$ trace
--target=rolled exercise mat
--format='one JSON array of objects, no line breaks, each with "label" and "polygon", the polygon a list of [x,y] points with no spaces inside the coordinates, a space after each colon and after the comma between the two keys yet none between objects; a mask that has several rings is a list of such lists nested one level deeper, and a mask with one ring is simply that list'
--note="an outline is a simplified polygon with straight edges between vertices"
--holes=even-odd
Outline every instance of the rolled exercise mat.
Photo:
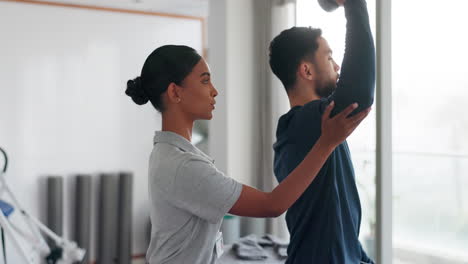
[{"label": "rolled exercise mat", "polygon": [[91,222],[91,217],[92,185],[92,179],[90,175],[77,175],[76,178],[75,217],[74,239],[80,248],[86,249],[86,254],[82,262],[83,263],[89,263],[91,228],[90,230]]},{"label": "rolled exercise mat", "polygon": [[[63,178],[60,176],[48,176],[47,179],[47,227],[59,236],[63,236]],[[56,246],[55,242],[51,239],[46,239],[50,247],[54,247]]]},{"label": "rolled exercise mat", "polygon": [[133,186],[133,174],[130,172],[120,172],[119,175],[119,186],[120,190],[119,205],[119,215],[118,236],[119,234],[118,243],[118,264],[131,264],[132,248],[132,200],[133,194],[132,190]]},{"label": "rolled exercise mat", "polygon": [[119,182],[118,175],[106,173],[100,175],[100,195],[99,208],[98,240],[97,263],[108,264],[116,263],[117,259],[117,254],[118,224]]}]

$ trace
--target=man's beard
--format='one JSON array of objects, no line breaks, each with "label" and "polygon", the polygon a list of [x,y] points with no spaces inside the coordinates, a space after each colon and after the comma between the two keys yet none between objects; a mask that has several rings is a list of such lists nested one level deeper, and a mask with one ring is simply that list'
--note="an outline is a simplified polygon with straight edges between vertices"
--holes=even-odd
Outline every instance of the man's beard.
[{"label": "man's beard", "polygon": [[336,90],[336,86],[337,86],[336,82],[331,81],[326,84],[322,86],[317,88],[316,91],[317,95],[322,98],[324,98],[328,97]]}]

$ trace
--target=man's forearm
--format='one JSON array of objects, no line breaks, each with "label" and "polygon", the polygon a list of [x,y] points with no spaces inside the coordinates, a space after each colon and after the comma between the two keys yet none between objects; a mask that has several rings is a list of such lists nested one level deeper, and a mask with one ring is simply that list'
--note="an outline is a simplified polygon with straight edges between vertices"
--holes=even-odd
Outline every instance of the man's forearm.
[{"label": "man's forearm", "polygon": [[339,112],[352,103],[357,102],[359,107],[355,112],[365,109],[372,105],[374,99],[375,79],[375,47],[369,23],[369,18],[365,0],[347,0],[345,4],[345,13],[347,20],[346,44],[345,55],[343,60],[340,79],[338,82],[336,91],[331,98],[335,101],[336,106],[333,111],[333,115]]}]

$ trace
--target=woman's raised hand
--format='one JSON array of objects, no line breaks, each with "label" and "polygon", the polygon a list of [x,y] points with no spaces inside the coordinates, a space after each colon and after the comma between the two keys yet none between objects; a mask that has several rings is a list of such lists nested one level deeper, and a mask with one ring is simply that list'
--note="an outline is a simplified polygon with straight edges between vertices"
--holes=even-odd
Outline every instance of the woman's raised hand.
[{"label": "woman's raised hand", "polygon": [[321,137],[325,143],[337,146],[343,142],[356,128],[367,116],[371,109],[370,107],[352,116],[348,116],[358,107],[357,103],[352,104],[345,109],[341,112],[331,118],[330,115],[332,110],[334,106],[333,100],[326,108],[322,117],[321,131]]}]

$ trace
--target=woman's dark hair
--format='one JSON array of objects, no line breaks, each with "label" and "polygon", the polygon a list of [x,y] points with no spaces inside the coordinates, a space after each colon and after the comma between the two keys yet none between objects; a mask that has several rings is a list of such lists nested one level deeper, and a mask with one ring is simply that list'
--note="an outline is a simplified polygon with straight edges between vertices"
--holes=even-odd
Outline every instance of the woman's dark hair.
[{"label": "woman's dark hair", "polygon": [[141,76],[127,82],[127,88],[125,92],[136,104],[141,105],[146,104],[149,100],[155,108],[160,112],[165,111],[161,96],[167,90],[168,86],[172,83],[179,85],[192,70],[197,63],[201,60],[201,56],[192,48],[187,46],[171,45],[166,45],[158,48],[149,55],[145,62],[141,72]]},{"label": "woman's dark hair", "polygon": [[281,80],[287,92],[295,83],[296,81],[296,75],[297,69],[301,61],[308,56],[312,55],[313,56],[318,48],[318,39],[322,33],[320,29],[318,29],[307,27],[293,27],[283,31],[271,41],[269,49],[270,52],[269,57],[269,63],[273,73]]}]

